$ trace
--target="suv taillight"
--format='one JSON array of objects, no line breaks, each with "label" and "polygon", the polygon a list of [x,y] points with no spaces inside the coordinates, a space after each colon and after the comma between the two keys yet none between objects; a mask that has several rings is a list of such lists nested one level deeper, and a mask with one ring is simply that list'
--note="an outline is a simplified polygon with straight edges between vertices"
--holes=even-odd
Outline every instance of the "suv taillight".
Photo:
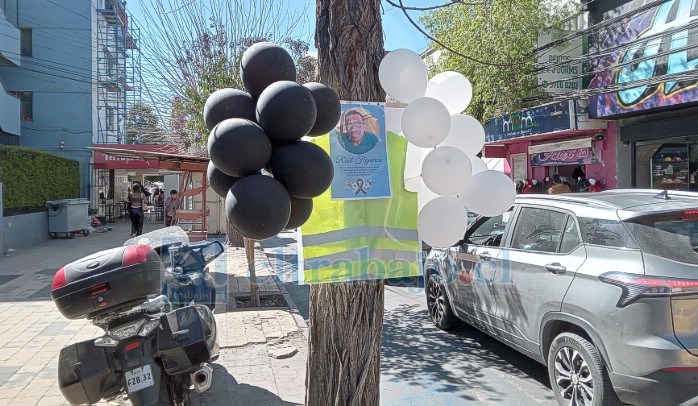
[{"label": "suv taillight", "polygon": [[630,274],[616,272],[604,273],[598,277],[602,282],[621,287],[623,292],[617,304],[618,307],[624,307],[632,303],[642,297],[656,297],[691,294],[698,294],[698,280],[654,277],[642,275]]}]

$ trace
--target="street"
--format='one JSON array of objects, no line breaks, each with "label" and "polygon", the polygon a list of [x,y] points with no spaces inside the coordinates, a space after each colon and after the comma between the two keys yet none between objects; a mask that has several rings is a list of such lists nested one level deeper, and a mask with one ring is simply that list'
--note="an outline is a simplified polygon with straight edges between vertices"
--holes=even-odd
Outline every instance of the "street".
[{"label": "street", "polygon": [[383,333],[381,371],[381,397],[383,405],[420,405],[424,404],[443,405],[491,404],[524,405],[558,405],[549,387],[546,369],[541,365],[467,325],[449,333],[438,330],[429,319],[425,303],[423,289],[387,286],[385,296],[385,314]]},{"label": "street", "polygon": [[[383,405],[466,405],[470,404],[545,405],[557,405],[549,385],[545,367],[513,350],[487,335],[467,326],[461,327],[451,333],[439,330],[429,321],[423,287],[407,287],[403,286],[387,286],[385,292],[385,309],[382,348],[381,371],[381,399]],[[260,242],[284,286],[291,296],[303,318],[308,321],[308,299],[309,287],[291,282],[297,271],[295,265],[296,246],[294,233],[284,232],[277,237]]]}]

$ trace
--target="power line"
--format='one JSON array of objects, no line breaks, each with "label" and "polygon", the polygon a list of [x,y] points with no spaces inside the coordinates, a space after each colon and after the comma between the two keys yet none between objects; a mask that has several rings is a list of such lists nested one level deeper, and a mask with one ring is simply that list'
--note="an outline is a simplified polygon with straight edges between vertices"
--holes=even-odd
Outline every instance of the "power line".
[{"label": "power line", "polygon": [[644,86],[650,86],[659,85],[665,82],[694,82],[698,81],[698,71],[687,72],[657,76],[650,78],[615,84],[616,85],[607,85],[603,87],[591,88],[568,93],[550,93],[543,95],[527,98],[526,101],[547,100],[567,100],[575,98],[583,98],[603,95]]},{"label": "power line", "polygon": [[[535,48],[528,54],[526,60],[519,61],[512,63],[494,63],[486,61],[461,53],[429,34],[411,18],[407,11],[410,8],[403,5],[403,0],[398,0],[399,5],[391,0],[384,0],[389,4],[402,10],[404,15],[408,20],[420,33],[439,46],[448,52],[475,63],[486,66],[501,67],[508,67],[517,66],[526,63],[530,63],[530,57],[576,38],[602,29],[607,27],[616,25],[638,14],[643,13],[658,6],[670,0],[656,0],[636,8],[619,16],[604,21],[582,30],[577,31],[560,39]],[[585,7],[597,0],[590,0],[582,4]],[[444,6],[458,5],[450,3]],[[566,19],[574,18],[574,14]]]}]

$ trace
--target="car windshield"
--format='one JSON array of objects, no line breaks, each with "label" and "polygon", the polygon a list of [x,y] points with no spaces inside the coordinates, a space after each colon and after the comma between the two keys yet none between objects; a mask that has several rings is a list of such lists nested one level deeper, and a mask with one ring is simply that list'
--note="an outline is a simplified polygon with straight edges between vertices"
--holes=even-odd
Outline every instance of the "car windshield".
[{"label": "car windshield", "polygon": [[668,259],[691,264],[698,265],[698,210],[683,211],[648,215],[626,221],[626,226],[643,251]]}]

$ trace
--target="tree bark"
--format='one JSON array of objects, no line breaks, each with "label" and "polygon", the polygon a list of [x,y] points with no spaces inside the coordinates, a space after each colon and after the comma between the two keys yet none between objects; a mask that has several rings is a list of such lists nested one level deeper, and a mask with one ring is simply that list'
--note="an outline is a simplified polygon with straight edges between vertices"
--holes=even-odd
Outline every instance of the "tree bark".
[{"label": "tree bark", "polygon": [[227,245],[234,247],[244,247],[244,238],[234,226],[228,221],[226,221],[227,227],[226,233],[227,241]]},{"label": "tree bark", "polygon": [[336,91],[342,101],[368,101],[381,102],[385,101],[385,94],[380,85],[378,77],[379,66],[384,54],[383,35],[379,0],[316,0],[316,46],[318,50],[318,62],[320,81]]},{"label": "tree bark", "polygon": [[[379,405],[380,353],[384,303],[384,286],[382,281],[312,285],[310,295],[310,323],[309,350],[306,378],[306,406]],[[321,82],[336,90],[341,100],[354,101],[385,101],[385,95],[379,84],[378,69],[384,53],[380,8],[380,0],[317,0],[316,44]]]},{"label": "tree bark", "polygon": [[248,264],[248,270],[250,289],[250,302],[251,306],[255,308],[260,307],[259,288],[257,282],[255,265],[254,256],[254,250],[255,240],[244,238],[245,247],[246,253],[246,257]]}]

